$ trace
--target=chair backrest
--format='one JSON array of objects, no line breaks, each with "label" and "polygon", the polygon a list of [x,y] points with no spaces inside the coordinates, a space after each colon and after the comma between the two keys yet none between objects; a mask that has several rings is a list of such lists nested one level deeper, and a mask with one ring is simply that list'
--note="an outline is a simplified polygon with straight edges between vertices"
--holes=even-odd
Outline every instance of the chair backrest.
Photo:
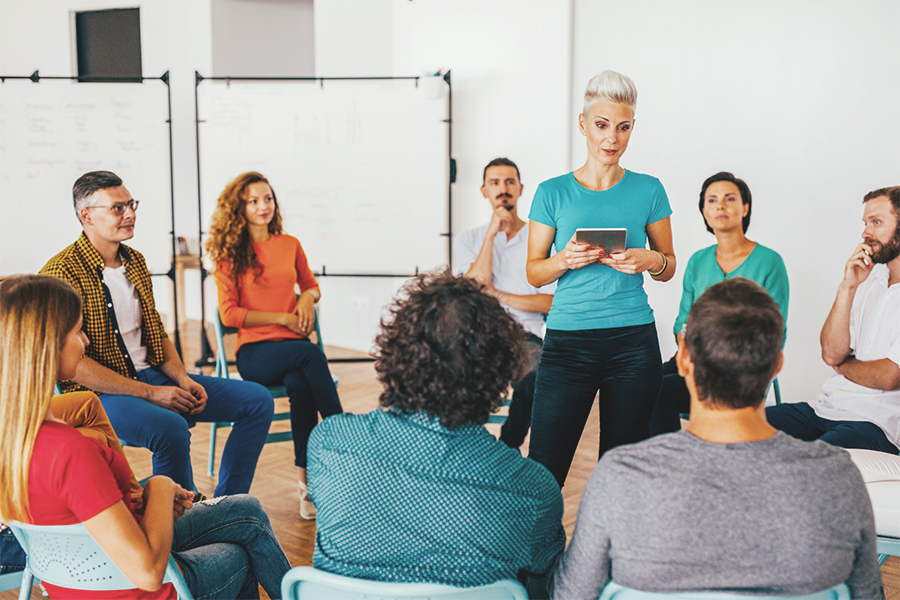
[{"label": "chair backrest", "polygon": [[[38,526],[12,521],[9,525],[27,555],[26,572],[50,584],[73,589],[99,591],[131,589],[135,587],[93,539],[82,524],[59,526]],[[172,582],[181,600],[194,600],[173,558],[170,556],[164,582]]]},{"label": "chair backrest", "polygon": [[[624,587],[611,582],[603,589],[599,600],[661,600],[665,599],[686,600],[734,600],[756,598],[761,598],[757,595],[747,595],[719,592],[675,593],[651,593]],[[770,600],[851,600],[849,590],[844,583],[835,587],[812,594],[800,596],[765,596]]]},{"label": "chair backrest", "polygon": [[[224,336],[237,333],[238,329],[233,327],[227,327],[222,324],[219,312],[217,309],[214,313],[214,325],[217,343],[216,364],[215,377],[221,377],[228,378],[228,363],[225,351],[224,342]],[[324,354],[325,350],[320,329],[318,315],[318,308],[315,306],[315,311],[314,330],[316,334],[316,344]]]},{"label": "chair backrest", "polygon": [[410,600],[432,598],[445,598],[449,600],[528,600],[525,588],[516,580],[501,580],[485,586],[465,588],[425,583],[394,583],[350,578],[318,570],[311,567],[294,567],[282,579],[282,599],[287,600],[318,600],[325,597],[331,600]]}]

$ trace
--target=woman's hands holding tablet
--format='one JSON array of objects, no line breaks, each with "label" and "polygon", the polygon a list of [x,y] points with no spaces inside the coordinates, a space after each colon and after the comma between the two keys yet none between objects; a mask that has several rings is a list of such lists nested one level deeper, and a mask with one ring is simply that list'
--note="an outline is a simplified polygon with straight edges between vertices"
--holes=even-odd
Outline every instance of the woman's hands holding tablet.
[{"label": "woman's hands holding tablet", "polygon": [[617,271],[628,274],[635,274],[647,271],[655,272],[662,268],[664,264],[664,259],[659,251],[636,248],[630,248],[623,252],[613,253],[601,259],[601,263],[610,267]]},{"label": "woman's hands holding tablet", "polygon": [[557,256],[561,257],[562,261],[561,267],[565,269],[579,269],[590,264],[601,262],[606,250],[602,247],[593,247],[589,244],[585,243],[578,243],[576,240],[577,233],[575,233],[566,245],[564,249]]}]

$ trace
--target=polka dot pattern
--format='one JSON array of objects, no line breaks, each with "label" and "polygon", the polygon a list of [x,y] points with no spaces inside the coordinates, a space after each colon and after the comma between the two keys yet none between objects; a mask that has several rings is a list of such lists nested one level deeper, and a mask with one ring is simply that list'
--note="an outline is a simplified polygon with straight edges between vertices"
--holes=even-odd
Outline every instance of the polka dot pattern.
[{"label": "polka dot pattern", "polygon": [[313,566],[345,576],[395,582],[428,582],[459,586],[479,586],[503,579],[545,574],[566,543],[561,521],[563,510],[561,492],[547,469],[494,439],[483,426],[470,424],[453,431],[443,427],[438,419],[423,413],[377,410],[364,415],[343,414],[329,417],[315,428],[308,443],[308,471],[310,495],[317,508],[317,537]]}]

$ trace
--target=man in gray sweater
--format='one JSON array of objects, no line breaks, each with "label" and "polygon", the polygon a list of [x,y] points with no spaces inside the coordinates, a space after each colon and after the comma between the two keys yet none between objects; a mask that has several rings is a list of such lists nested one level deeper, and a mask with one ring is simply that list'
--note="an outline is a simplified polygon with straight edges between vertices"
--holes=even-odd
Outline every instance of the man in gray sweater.
[{"label": "man in gray sweater", "polygon": [[691,396],[691,417],[687,429],[609,451],[598,464],[584,489],[573,539],[555,574],[553,599],[596,599],[607,582],[651,592],[725,591],[755,595],[804,595],[846,582],[854,599],[878,598],[881,583],[872,510],[861,476],[846,452],[821,441],[802,442],[772,428],[765,419],[764,396],[768,384],[781,368],[782,315],[765,290],[747,279],[737,278],[712,285],[692,307],[676,359]]}]

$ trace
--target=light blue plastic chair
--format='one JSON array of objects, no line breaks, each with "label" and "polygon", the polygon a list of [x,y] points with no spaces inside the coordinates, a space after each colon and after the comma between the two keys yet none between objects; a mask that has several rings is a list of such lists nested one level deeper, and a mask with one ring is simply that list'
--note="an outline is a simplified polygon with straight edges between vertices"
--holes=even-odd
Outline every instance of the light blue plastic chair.
[{"label": "light blue plastic chair", "polygon": [[[713,592],[683,593],[651,593],[624,587],[611,582],[603,589],[599,600],[661,600],[665,599],[686,600],[723,600],[760,599],[758,595],[753,596],[740,594]],[[851,600],[849,590],[844,583],[835,587],[812,594],[800,596],[766,596],[766,600]]]},{"label": "light blue plastic chair", "polygon": [[[214,314],[214,325],[217,342],[216,366],[215,377],[230,378],[228,368],[229,364],[224,350],[224,336],[237,333],[237,328],[227,327],[222,324],[218,310]],[[225,427],[230,427],[234,424],[230,422],[215,422],[211,424],[210,445],[207,476],[213,476],[214,472],[217,429]],[[268,433],[265,444],[293,440],[291,431]],[[314,329],[316,336],[316,343],[324,355],[324,345],[319,325],[317,308],[315,314]],[[285,386],[272,386],[266,388],[274,399],[288,396]],[[272,421],[290,420],[290,412],[274,413]],[[338,386],[338,377],[332,374],[332,378],[336,387]]]},{"label": "light blue plastic chair", "polygon": [[528,600],[527,592],[520,582],[513,580],[501,580],[485,586],[464,588],[428,583],[399,583],[383,582],[346,577],[318,570],[311,567],[294,567],[284,576],[281,587],[283,600],[383,600],[421,600],[430,599],[465,600]]},{"label": "light blue plastic chair", "polygon": [[[75,589],[93,591],[131,589],[135,587],[92,538],[82,524],[59,526],[37,526],[12,521],[9,526],[26,552],[26,567],[22,573],[19,600],[28,600],[35,577],[54,585]],[[164,582],[172,582],[180,600],[194,600],[173,558],[170,556]]]}]

